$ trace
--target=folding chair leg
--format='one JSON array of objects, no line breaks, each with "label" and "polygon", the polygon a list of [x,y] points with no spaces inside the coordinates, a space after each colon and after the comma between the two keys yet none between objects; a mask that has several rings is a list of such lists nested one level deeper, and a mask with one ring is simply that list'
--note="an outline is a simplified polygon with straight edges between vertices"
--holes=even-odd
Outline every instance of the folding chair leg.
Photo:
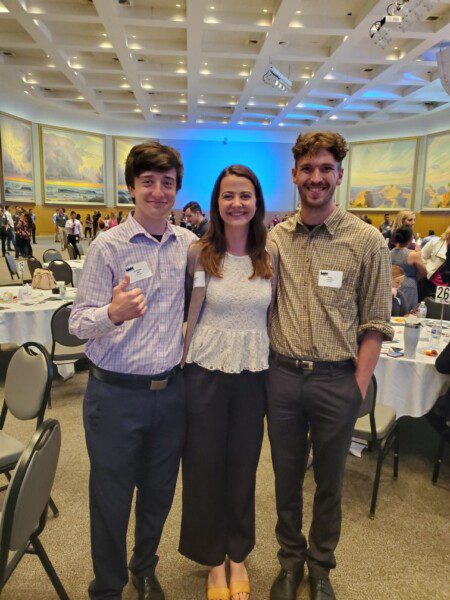
[{"label": "folding chair leg", "polygon": [[33,537],[30,541],[45,570],[57,593],[60,600],[70,600],[55,570],[42,545],[38,537]]},{"label": "folding chair leg", "polygon": [[55,518],[59,516],[59,510],[56,505],[52,498],[50,496],[49,503],[49,507],[53,513],[53,514]]},{"label": "folding chair leg", "polygon": [[376,505],[379,486],[381,474],[382,465],[384,457],[383,454],[383,450],[380,448],[378,451],[377,464],[376,471],[373,488],[369,517],[374,520],[375,515]]},{"label": "folding chair leg", "polygon": [[445,442],[445,437],[443,433],[440,438],[438,449],[436,456],[433,473],[432,480],[433,484],[436,484],[439,476],[440,468],[442,462],[444,450]]},{"label": "folding chair leg", "polygon": [[399,455],[399,451],[400,447],[399,446],[400,442],[399,437],[399,431],[397,426],[396,426],[394,442],[394,459],[393,476],[396,480],[398,477]]}]

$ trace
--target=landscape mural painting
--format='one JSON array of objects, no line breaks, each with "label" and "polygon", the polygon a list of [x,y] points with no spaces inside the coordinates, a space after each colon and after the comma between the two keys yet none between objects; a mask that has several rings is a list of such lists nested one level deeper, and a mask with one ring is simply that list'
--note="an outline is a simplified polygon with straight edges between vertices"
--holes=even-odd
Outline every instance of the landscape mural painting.
[{"label": "landscape mural painting", "polygon": [[125,165],[126,159],[130,151],[133,146],[148,140],[136,138],[129,138],[115,137],[114,140],[115,174],[116,190],[116,205],[128,206],[133,205],[125,180]]},{"label": "landscape mural painting", "polygon": [[105,204],[104,185],[104,162],[105,150],[104,137],[94,134],[42,126],[41,133],[42,160],[44,197],[46,203],[78,205]]},{"label": "landscape mural painting", "polygon": [[32,125],[28,122],[0,113],[1,170],[3,174],[3,184],[2,189],[3,201],[7,204],[35,203],[34,190],[32,153]]},{"label": "landscape mural painting", "polygon": [[439,209],[450,210],[450,132],[442,135],[429,136],[428,141],[425,174],[425,182],[422,206],[422,210],[430,210]]},{"label": "landscape mural painting", "polygon": [[413,191],[417,144],[417,139],[406,138],[399,140],[392,140],[351,144],[350,149],[348,196],[348,209],[353,210],[401,210],[410,208],[412,199]]}]

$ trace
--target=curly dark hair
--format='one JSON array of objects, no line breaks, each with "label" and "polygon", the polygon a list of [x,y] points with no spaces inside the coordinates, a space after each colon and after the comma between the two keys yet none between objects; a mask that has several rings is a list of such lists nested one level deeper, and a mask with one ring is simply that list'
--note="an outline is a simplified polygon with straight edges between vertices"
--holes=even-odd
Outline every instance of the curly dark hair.
[{"label": "curly dark hair", "polygon": [[316,154],[319,150],[324,149],[329,151],[333,156],[337,162],[342,163],[348,151],[348,146],[346,140],[340,134],[329,131],[319,131],[299,135],[292,150],[296,165],[298,160],[305,156]]}]

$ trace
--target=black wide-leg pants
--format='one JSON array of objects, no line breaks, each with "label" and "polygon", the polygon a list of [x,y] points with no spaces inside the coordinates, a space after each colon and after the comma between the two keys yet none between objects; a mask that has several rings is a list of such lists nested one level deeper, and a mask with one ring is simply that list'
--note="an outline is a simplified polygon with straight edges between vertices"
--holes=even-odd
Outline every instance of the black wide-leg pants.
[{"label": "black wide-leg pants", "polygon": [[183,509],[179,552],[202,565],[215,566],[221,565],[227,556],[235,562],[242,562],[253,549],[255,542],[255,482],[264,429],[264,419],[266,408],[266,371],[254,373],[247,371],[237,374],[229,374],[218,371],[209,371],[195,364],[189,364],[184,369],[188,418],[188,432],[182,461],[183,483]]},{"label": "black wide-leg pants", "polygon": [[[307,561],[309,571],[313,576],[322,577],[336,566],[334,552],[340,536],[341,524],[341,499],[346,460],[355,424],[362,401],[361,393],[355,378],[353,365],[343,368],[293,372],[271,361],[268,380],[268,426],[275,477],[277,514],[276,536],[280,546],[278,555],[282,568],[288,570],[297,569]],[[302,531],[303,495],[302,489],[307,460],[308,447],[307,438],[309,429],[311,435],[314,458],[313,466],[316,488],[313,507],[313,515],[308,542]]]}]

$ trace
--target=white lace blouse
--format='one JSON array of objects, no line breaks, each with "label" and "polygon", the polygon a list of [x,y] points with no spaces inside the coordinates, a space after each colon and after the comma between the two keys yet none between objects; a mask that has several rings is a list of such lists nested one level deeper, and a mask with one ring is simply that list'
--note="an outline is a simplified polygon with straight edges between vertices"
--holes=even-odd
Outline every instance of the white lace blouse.
[{"label": "white lace blouse", "polygon": [[206,292],[205,306],[200,320],[196,327],[186,360],[187,363],[195,363],[209,370],[219,370],[226,373],[239,373],[245,370],[256,372],[268,369],[269,339],[267,329],[267,311],[271,301],[271,279],[256,278],[249,280],[253,270],[250,256],[236,256],[226,253],[223,264],[222,278],[211,277]]}]

